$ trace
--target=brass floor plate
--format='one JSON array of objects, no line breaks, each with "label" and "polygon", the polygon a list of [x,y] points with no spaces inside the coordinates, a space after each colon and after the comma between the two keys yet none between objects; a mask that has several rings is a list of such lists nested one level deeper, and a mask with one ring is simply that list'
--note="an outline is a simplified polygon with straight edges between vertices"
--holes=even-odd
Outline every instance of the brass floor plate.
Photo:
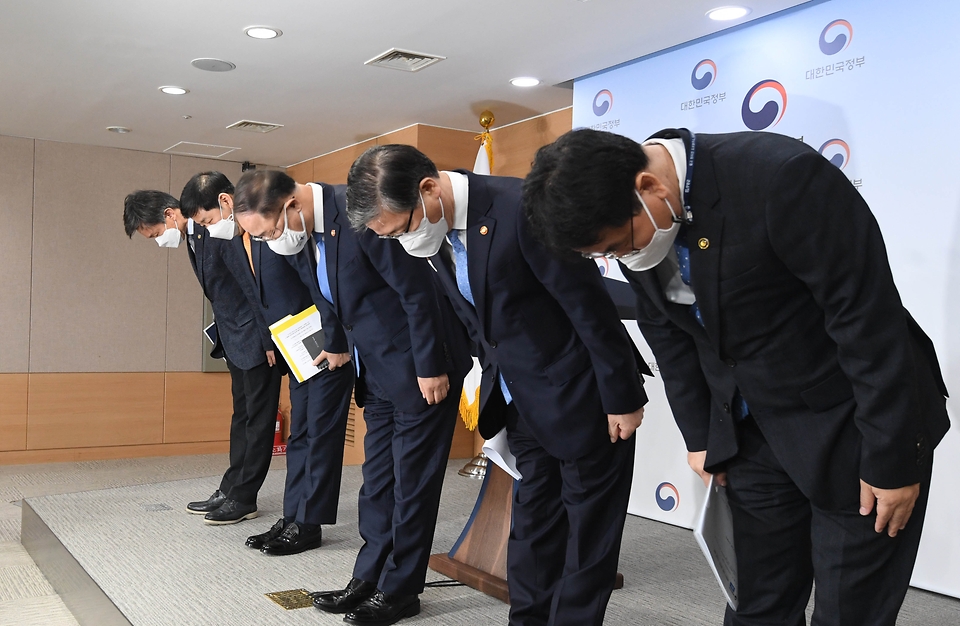
[{"label": "brass floor plate", "polygon": [[291,610],[312,607],[313,603],[308,591],[304,589],[297,589],[293,590],[281,591],[264,594],[265,596],[286,610]]}]

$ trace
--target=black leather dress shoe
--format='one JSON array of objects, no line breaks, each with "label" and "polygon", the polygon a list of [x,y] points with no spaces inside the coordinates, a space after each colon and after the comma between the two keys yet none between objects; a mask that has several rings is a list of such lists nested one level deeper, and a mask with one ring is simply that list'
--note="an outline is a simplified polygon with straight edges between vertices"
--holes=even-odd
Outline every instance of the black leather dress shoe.
[{"label": "black leather dress shoe", "polygon": [[193,514],[206,514],[219,508],[226,500],[226,496],[218,489],[206,500],[202,501],[189,502],[186,507],[187,512]]},{"label": "black leather dress shoe", "polygon": [[250,505],[243,504],[237,501],[227,498],[219,508],[206,514],[204,518],[204,523],[212,525],[224,525],[237,523],[247,519],[252,519],[258,517],[258,510],[256,504]]},{"label": "black leather dress shoe", "polygon": [[305,531],[298,523],[294,522],[287,525],[276,539],[264,543],[260,551],[265,554],[278,556],[296,554],[321,546],[322,534],[321,527],[317,526],[315,531]]},{"label": "black leather dress shoe", "polygon": [[320,592],[312,594],[314,606],[321,610],[332,613],[345,613],[353,610],[364,601],[371,597],[376,591],[376,584],[353,577],[345,589],[332,591]]},{"label": "black leather dress shoe", "polygon": [[367,626],[389,626],[404,618],[417,615],[420,611],[420,603],[418,595],[393,595],[377,590],[373,595],[344,617],[343,622]]},{"label": "black leather dress shoe", "polygon": [[245,543],[247,547],[253,548],[258,550],[262,548],[264,544],[277,538],[281,533],[285,527],[286,523],[284,519],[280,518],[267,532],[248,537]]}]

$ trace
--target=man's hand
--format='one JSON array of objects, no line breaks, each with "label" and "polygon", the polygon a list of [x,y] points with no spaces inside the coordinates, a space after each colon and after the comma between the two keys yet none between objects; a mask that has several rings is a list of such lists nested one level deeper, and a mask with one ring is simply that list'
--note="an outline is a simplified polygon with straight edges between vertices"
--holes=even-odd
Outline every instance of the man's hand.
[{"label": "man's hand", "polygon": [[265,352],[266,356],[266,359],[269,366],[271,367],[275,366],[276,362],[275,352],[273,350],[269,350]]},{"label": "man's hand", "polygon": [[872,512],[876,501],[876,516],[875,531],[880,534],[886,527],[889,537],[895,537],[900,530],[904,529],[910,517],[919,493],[920,487],[919,483],[896,489],[882,489],[873,487],[860,479],[860,514],[865,517]]},{"label": "man's hand", "polygon": [[636,411],[626,414],[608,414],[608,433],[610,437],[611,443],[615,443],[619,439],[628,440],[642,423],[644,410],[642,407]]},{"label": "man's hand", "polygon": [[422,395],[429,405],[437,404],[444,400],[450,388],[449,380],[446,373],[436,377],[424,378],[418,377],[417,379]]},{"label": "man's hand", "polygon": [[[700,476],[707,487],[713,475],[703,470],[706,456],[706,451],[688,452],[688,463],[692,470]],[[720,472],[715,475],[716,483],[724,487],[727,485],[726,472]]]},{"label": "man's hand", "polygon": [[318,357],[313,361],[313,365],[318,366],[325,360],[327,360],[329,365],[328,369],[332,371],[352,361],[350,353],[329,353],[323,350]]}]

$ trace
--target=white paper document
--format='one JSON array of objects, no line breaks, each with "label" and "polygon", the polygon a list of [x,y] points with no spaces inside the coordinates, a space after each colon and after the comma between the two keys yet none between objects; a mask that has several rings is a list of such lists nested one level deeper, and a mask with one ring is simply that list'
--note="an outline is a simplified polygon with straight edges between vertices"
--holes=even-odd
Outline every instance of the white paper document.
[{"label": "white paper document", "polygon": [[734,543],[732,515],[725,488],[714,483],[715,478],[711,478],[706,497],[694,531],[694,535],[714,574],[730,607],[736,611],[738,604],[738,595],[737,562],[734,550]]},{"label": "white paper document", "polygon": [[303,340],[320,331],[322,327],[320,315],[315,306],[313,306],[294,316],[288,316],[273,324],[269,327],[273,341],[277,346],[298,382],[303,382],[327,368],[313,365],[314,360]]},{"label": "white paper document", "polygon": [[506,429],[502,428],[492,439],[486,440],[482,447],[482,451],[490,461],[494,462],[508,474],[516,480],[521,480],[522,477],[516,466],[516,460],[514,456],[510,451],[508,446]]}]

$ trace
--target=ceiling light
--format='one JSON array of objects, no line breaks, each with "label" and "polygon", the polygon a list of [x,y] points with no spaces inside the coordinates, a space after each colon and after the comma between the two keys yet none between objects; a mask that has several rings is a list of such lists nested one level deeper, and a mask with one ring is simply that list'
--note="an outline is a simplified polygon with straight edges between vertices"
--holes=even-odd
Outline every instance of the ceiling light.
[{"label": "ceiling light", "polygon": [[162,92],[169,95],[183,95],[190,92],[189,90],[181,87],[175,86],[162,86],[158,89]]},{"label": "ceiling light", "polygon": [[271,27],[263,26],[251,26],[244,29],[244,33],[248,36],[257,39],[271,39],[276,38],[282,35],[282,31]]},{"label": "ceiling light", "polygon": [[725,6],[712,9],[706,13],[707,17],[716,21],[727,21],[739,19],[747,15],[752,11],[749,8],[737,6]]},{"label": "ceiling light", "polygon": [[119,126],[109,126],[105,129],[111,132],[119,134],[126,134],[131,132],[130,128]]},{"label": "ceiling light", "polygon": [[511,84],[518,87],[531,87],[539,85],[541,81],[538,79],[531,77],[518,77],[510,80]]}]

